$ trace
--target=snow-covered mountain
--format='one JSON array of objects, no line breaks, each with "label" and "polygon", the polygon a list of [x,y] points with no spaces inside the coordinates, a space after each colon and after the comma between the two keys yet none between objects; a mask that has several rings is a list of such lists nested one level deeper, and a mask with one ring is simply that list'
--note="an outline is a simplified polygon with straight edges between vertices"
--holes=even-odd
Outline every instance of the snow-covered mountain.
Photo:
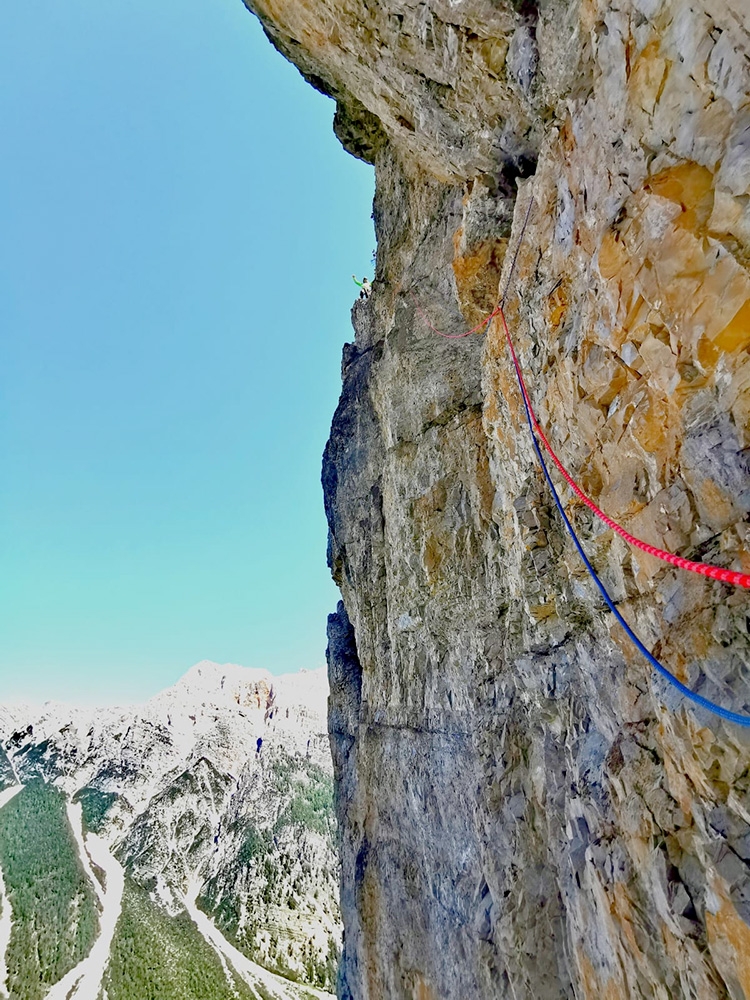
[{"label": "snow-covered mountain", "polygon": [[[331,764],[326,725],[327,684],[324,669],[276,677],[264,671],[202,661],[176,684],[139,706],[95,709],[56,704],[0,707],[0,794],[8,800],[20,782],[25,789],[0,810],[0,860],[13,913],[6,974],[12,996],[22,996],[11,962],[21,930],[14,925],[22,894],[18,873],[4,870],[16,855],[3,840],[3,829],[21,825],[20,811],[37,808],[58,822],[53,795],[64,796],[68,825],[80,866],[101,881],[89,899],[103,920],[107,913],[106,898],[122,870],[124,882],[118,905],[119,921],[97,987],[108,1000],[137,1000],[118,970],[128,949],[121,940],[131,917],[159,927],[158,940],[167,934],[163,920],[194,934],[218,957],[234,997],[242,980],[257,996],[302,997],[313,987],[332,989],[340,937],[337,901],[338,866],[334,843]],[[71,912],[79,912],[88,898],[83,880],[71,900]],[[305,990],[262,972],[253,962],[305,984]],[[0,973],[7,953],[0,933]],[[113,859],[106,880],[101,874],[107,858]],[[174,997],[192,997],[187,986]],[[33,800],[41,787],[47,796]]]}]

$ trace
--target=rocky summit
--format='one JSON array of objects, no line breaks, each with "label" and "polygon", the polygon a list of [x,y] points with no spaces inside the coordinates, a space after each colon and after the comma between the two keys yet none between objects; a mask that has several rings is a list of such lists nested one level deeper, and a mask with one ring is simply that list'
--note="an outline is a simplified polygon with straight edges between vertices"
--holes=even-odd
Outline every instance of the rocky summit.
[{"label": "rocky summit", "polygon": [[50,703],[40,707],[0,707],[0,995],[15,1000],[259,1000],[306,1000],[331,996],[341,943],[331,761],[325,718],[327,687],[324,669],[273,677],[268,672],[206,662],[195,665],[177,684],[142,705],[104,709],[78,708]]},{"label": "rocky summit", "polygon": [[[748,730],[692,702],[653,668],[616,621],[567,533],[534,450],[501,318],[484,323],[504,293],[505,315],[539,424],[580,489],[631,534],[666,553],[744,573],[750,572],[750,61],[750,6],[737,0],[246,0],[279,50],[337,104],[333,128],[348,151],[374,165],[377,263],[372,295],[353,307],[354,340],[343,349],[343,386],[323,467],[331,569],[344,599],[330,622],[331,730],[340,828],[344,949],[338,989],[341,1000],[556,1000],[560,998],[750,998],[750,742]],[[550,464],[565,511],[612,602],[648,651],[690,690],[740,716],[750,713],[748,590],[681,569],[633,546],[595,517]]]}]

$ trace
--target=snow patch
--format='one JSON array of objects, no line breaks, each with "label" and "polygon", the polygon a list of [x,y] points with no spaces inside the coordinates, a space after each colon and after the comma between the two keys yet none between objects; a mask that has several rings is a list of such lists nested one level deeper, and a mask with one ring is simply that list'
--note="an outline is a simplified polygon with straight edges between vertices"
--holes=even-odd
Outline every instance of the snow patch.
[{"label": "snow patch", "polygon": [[21,784],[7,788],[0,793],[0,810],[6,805],[21,791],[23,786]]},{"label": "snow patch", "polygon": [[[99,994],[102,979],[108,960],[117,922],[120,914],[124,887],[124,870],[110,852],[105,842],[98,835],[88,834],[84,843],[81,832],[81,806],[68,803],[68,814],[79,848],[81,860],[95,888],[102,907],[100,918],[100,933],[88,956],[84,959],[48,992],[46,1000],[90,1000]],[[102,888],[93,874],[91,866],[92,862],[104,871],[106,876],[106,889]]]},{"label": "snow patch", "polygon": [[67,817],[77,846],[79,856],[87,876],[92,884],[101,907],[104,903],[104,890],[95,875],[91,866],[90,857],[83,839],[83,832],[82,807],[80,803],[74,803],[67,801],[66,806]]},{"label": "snow patch", "polygon": [[8,971],[6,963],[6,955],[12,930],[12,914],[10,901],[6,889],[1,868],[0,871],[0,902],[2,906],[2,912],[0,916],[0,993],[6,995]]}]

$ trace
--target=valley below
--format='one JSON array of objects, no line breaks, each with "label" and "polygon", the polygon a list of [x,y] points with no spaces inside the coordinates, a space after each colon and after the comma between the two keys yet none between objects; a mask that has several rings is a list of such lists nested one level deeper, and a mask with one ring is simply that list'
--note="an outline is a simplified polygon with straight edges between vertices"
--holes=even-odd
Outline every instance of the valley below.
[{"label": "valley below", "polygon": [[172,1000],[305,1000],[332,996],[341,941],[337,898],[339,873],[335,850],[331,766],[325,718],[327,686],[324,670],[274,678],[262,671],[204,662],[193,667],[178,684],[139,707],[88,709],[59,705],[2,707],[0,718],[0,995],[15,1000],[136,1000],[150,995]]}]

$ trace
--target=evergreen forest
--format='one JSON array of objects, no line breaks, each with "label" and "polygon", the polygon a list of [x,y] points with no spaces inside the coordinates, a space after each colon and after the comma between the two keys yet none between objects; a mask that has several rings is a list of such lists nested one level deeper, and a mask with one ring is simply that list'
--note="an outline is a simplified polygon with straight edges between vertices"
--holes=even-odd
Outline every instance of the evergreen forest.
[{"label": "evergreen forest", "polygon": [[151,901],[147,892],[128,878],[108,965],[102,984],[108,1000],[256,1000],[256,996],[240,978],[232,974],[233,986],[229,984],[218,955],[204,939],[189,916],[183,912],[171,917]]},{"label": "evergreen forest", "polygon": [[75,840],[67,818],[63,793],[40,780],[31,782],[0,811],[0,864],[13,914],[12,930],[6,956],[9,971],[7,985],[11,1000],[42,1000],[51,985],[58,981],[89,952],[98,933],[99,923],[96,895],[80,861]]}]

